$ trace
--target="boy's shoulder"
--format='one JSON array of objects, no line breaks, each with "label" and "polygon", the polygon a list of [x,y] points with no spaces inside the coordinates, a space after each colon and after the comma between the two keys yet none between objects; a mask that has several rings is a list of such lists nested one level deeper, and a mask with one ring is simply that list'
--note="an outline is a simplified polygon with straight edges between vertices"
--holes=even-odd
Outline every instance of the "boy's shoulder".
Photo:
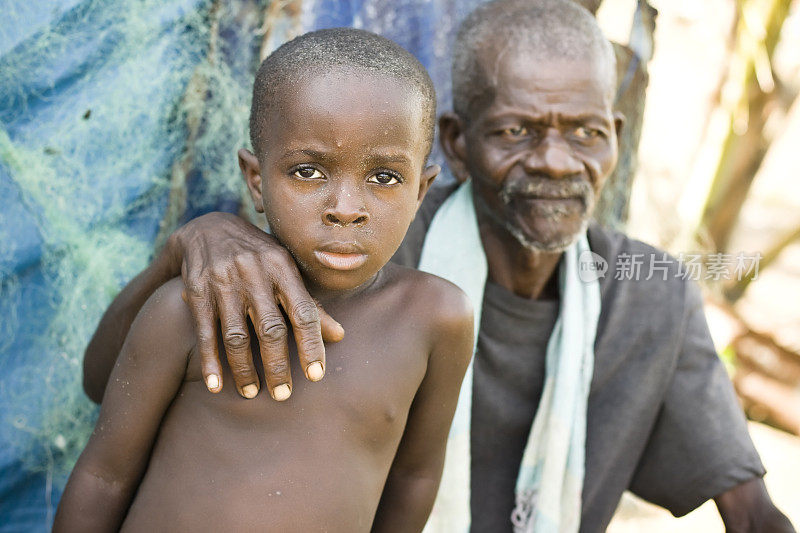
[{"label": "boy's shoulder", "polygon": [[411,268],[390,264],[387,274],[389,290],[396,290],[396,296],[392,298],[398,307],[397,316],[411,325],[412,331],[423,339],[428,348],[427,376],[439,386],[449,382],[460,384],[473,353],[474,345],[475,325],[473,307],[465,292],[454,284],[440,277]]},{"label": "boy's shoulder", "polygon": [[389,263],[383,269],[391,278],[390,282],[403,292],[403,300],[407,312],[424,317],[434,332],[451,334],[455,332],[466,330],[472,331],[474,313],[472,304],[464,291],[454,284],[440,277],[412,268]]},{"label": "boy's shoulder", "polygon": [[191,326],[191,313],[189,308],[184,299],[185,286],[181,278],[177,277],[166,282],[151,295],[147,303],[143,308],[148,310],[165,318],[169,318],[172,323],[179,322],[185,322]]},{"label": "boy's shoulder", "polygon": [[137,330],[137,338],[146,342],[155,344],[159,343],[166,344],[174,348],[176,353],[186,355],[195,346],[196,338],[191,313],[183,298],[184,285],[181,278],[174,278],[157,289],[150,297],[140,310],[132,326],[132,330]]}]

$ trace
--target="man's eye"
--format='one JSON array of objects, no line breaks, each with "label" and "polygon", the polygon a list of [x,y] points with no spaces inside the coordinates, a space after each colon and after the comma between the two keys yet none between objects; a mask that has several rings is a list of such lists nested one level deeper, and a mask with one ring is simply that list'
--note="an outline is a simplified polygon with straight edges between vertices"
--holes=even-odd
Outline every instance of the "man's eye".
[{"label": "man's eye", "polygon": [[401,179],[397,175],[385,172],[380,172],[369,177],[367,181],[371,183],[375,183],[383,185],[393,185],[401,182]]},{"label": "man's eye", "polygon": [[573,132],[573,136],[581,140],[587,140],[594,139],[602,135],[602,132],[598,129],[581,126],[576,128]]},{"label": "man's eye", "polygon": [[303,179],[323,179],[324,175],[318,170],[312,167],[303,167],[296,170],[293,174],[296,177]]},{"label": "man's eye", "polygon": [[528,135],[528,129],[523,126],[515,126],[504,129],[502,132],[503,135],[510,138],[516,138]]}]

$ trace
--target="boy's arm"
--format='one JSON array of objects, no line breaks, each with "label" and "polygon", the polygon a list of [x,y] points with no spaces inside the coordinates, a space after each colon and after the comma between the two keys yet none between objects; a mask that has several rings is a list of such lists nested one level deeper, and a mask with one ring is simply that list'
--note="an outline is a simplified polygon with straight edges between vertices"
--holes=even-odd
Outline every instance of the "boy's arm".
[{"label": "boy's arm", "polygon": [[89,398],[97,404],[101,401],[109,378],[126,337],[137,314],[148,299],[159,287],[170,279],[180,274],[180,263],[170,259],[169,246],[166,246],[163,252],[144,270],[126,285],[113,301],[104,314],[85,352],[83,367],[83,382],[84,390]]},{"label": "boy's arm", "polygon": [[429,359],[428,368],[410,409],[405,430],[385,485],[372,528],[372,532],[401,531],[418,532],[423,529],[434,503],[442,473],[449,429],[455,412],[461,384],[473,351],[473,313],[471,305],[464,294],[448,284],[445,297],[429,299],[441,302],[430,319],[436,326],[434,330],[435,339]]},{"label": "boy's arm", "polygon": [[157,290],[142,308],[135,320],[111,376],[93,434],[70,476],[55,518],[54,532],[118,531],[144,472],[163,416],[183,382],[189,354],[195,342],[189,312],[180,296],[182,287],[180,280],[173,280]]},{"label": "boy's arm", "polygon": [[288,330],[279,303],[288,318],[300,350],[299,357],[304,373],[314,361],[324,362],[324,340],[335,343],[345,335],[341,326],[317,306],[306,290],[296,265],[290,255],[274,238],[243,219],[227,213],[210,213],[191,221],[171,235],[162,253],[116,297],[104,315],[86,351],[84,361],[84,389],[91,400],[99,402],[133,319],[146,300],[159,286],[175,276],[182,275],[186,286],[186,302],[192,312],[203,376],[209,390],[219,392],[223,386],[217,338],[217,324],[221,321],[222,339],[238,391],[245,397],[252,397],[260,385],[251,354],[247,323],[248,311],[256,328],[270,391],[280,384],[292,382],[288,353]]}]

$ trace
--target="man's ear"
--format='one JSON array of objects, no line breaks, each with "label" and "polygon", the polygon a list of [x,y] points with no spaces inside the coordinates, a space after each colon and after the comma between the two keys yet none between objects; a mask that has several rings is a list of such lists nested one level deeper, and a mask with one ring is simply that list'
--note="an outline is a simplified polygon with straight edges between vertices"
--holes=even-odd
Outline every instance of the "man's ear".
[{"label": "man's ear", "polygon": [[259,161],[253,153],[243,148],[238,151],[238,159],[240,168],[251,195],[255,210],[260,213],[264,213],[262,190],[262,180]]},{"label": "man's ear", "polygon": [[420,177],[420,181],[417,202],[417,209],[419,208],[427,192],[430,188],[435,178],[436,178],[442,169],[439,165],[434,164],[426,167],[423,171]]},{"label": "man's ear", "polygon": [[626,120],[624,115],[618,111],[613,112],[614,125],[618,139],[624,126]]},{"label": "man's ear", "polygon": [[448,112],[440,116],[439,121],[439,135],[440,145],[448,162],[448,166],[455,178],[462,184],[469,176],[466,164],[466,153],[465,126],[461,118],[454,113]]}]

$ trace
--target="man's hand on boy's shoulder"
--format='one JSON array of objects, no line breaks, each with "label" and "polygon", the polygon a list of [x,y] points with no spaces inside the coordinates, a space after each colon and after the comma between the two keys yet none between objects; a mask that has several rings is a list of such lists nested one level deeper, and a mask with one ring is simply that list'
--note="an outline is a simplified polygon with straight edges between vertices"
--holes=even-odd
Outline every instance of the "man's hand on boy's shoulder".
[{"label": "man's hand on boy's shoulder", "polygon": [[290,254],[272,236],[237,216],[225,213],[209,213],[188,223],[171,235],[161,259],[179,267],[186,287],[184,298],[192,312],[204,379],[209,391],[218,392],[223,388],[216,324],[221,323],[222,339],[237,389],[243,397],[256,397],[261,385],[253,363],[247,321],[249,316],[258,336],[269,392],[277,400],[286,400],[291,392],[291,373],[288,355],[288,319],[298,346],[299,358],[307,379],[317,381],[324,376],[325,352],[323,341],[336,342],[343,338],[344,330],[308,294],[296,265]]}]

